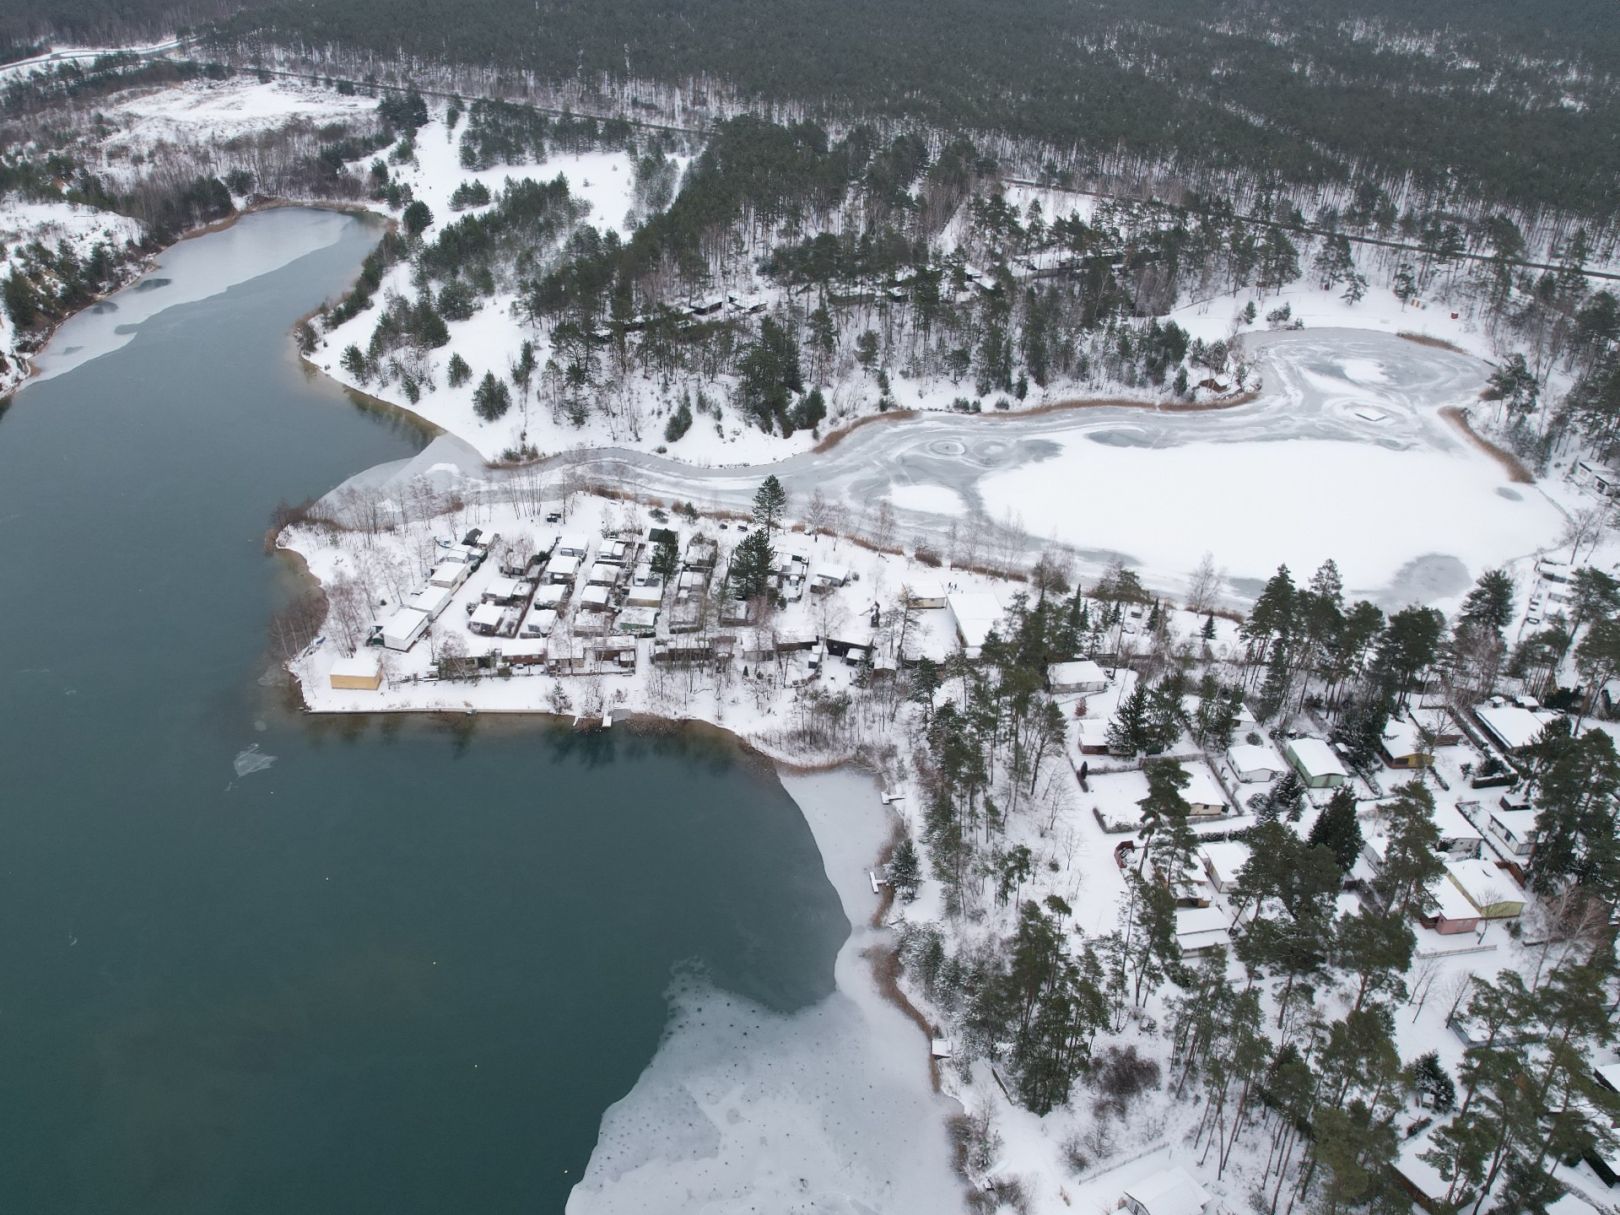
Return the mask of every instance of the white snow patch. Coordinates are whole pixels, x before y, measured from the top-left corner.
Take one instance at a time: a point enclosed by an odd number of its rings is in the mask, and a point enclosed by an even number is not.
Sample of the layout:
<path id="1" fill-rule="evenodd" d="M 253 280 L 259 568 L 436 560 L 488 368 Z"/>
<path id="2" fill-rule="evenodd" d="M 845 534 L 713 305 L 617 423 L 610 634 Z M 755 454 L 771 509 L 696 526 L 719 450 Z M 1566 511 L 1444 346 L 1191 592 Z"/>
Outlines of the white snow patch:
<path id="1" fill-rule="evenodd" d="M 886 495 L 894 506 L 903 509 L 955 516 L 964 515 L 966 507 L 962 499 L 955 491 L 943 486 L 919 484 L 893 485 Z"/>
<path id="2" fill-rule="evenodd" d="M 1296 571 L 1313 569 L 1329 556 L 1337 561 L 1349 586 L 1359 589 L 1384 587 L 1410 561 L 1429 554 L 1455 555 L 1474 573 L 1532 551 L 1559 535 L 1562 519 L 1555 506 L 1536 493 L 1512 501 L 1496 492 L 1503 482 L 1497 465 L 1470 451 L 1388 450 L 1373 444 L 1306 439 L 1204 443 L 1155 448 L 1103 446 L 1078 436 L 1060 436 L 1061 454 L 1051 460 L 988 476 L 978 486 L 991 515 L 1009 511 L 1054 527 L 1059 537 L 1082 546 L 1123 552 L 1152 570 L 1192 569 L 1208 551 L 1234 576 L 1264 578 L 1285 560 Z"/>
<path id="3" fill-rule="evenodd" d="M 1355 358 L 1344 360 L 1341 364 L 1341 371 L 1345 378 L 1359 384 L 1370 384 L 1379 385 L 1388 383 L 1389 379 L 1382 365 L 1374 360 Z"/>
<path id="4" fill-rule="evenodd" d="M 125 127 L 110 143 L 129 141 L 146 150 L 164 142 L 221 141 L 232 136 L 281 127 L 294 118 L 315 123 L 374 115 L 377 99 L 345 95 L 311 84 L 282 80 L 264 83 L 245 76 L 219 82 L 197 81 L 136 96 L 111 108 L 110 116 Z"/>
<path id="5" fill-rule="evenodd" d="M 267 769 L 273 765 L 277 757 L 262 752 L 258 744 L 253 744 L 237 753 L 233 760 L 233 765 L 236 775 L 240 778 Z"/>

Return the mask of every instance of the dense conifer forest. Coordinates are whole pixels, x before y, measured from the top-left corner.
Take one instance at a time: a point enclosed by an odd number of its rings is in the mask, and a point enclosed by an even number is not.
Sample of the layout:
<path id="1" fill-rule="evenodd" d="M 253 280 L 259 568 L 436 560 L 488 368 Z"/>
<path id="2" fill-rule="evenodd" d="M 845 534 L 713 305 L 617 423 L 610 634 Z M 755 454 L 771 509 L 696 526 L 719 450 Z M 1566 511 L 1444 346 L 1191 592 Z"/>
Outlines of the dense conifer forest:
<path id="1" fill-rule="evenodd" d="M 302 48 L 332 48 L 523 70 L 549 81 L 713 82 L 746 103 L 771 102 L 824 121 L 859 114 L 1014 137 L 1079 151 L 1100 172 L 1149 163 L 1206 185 L 1215 173 L 1309 184 L 1367 176 L 1528 210 L 1550 207 L 1592 214 L 1607 208 L 1620 175 L 1619 110 L 1611 90 L 1620 62 L 1620 9 L 1588 0 L 1531 5 L 1443 0 L 1416 8 L 1389 0 L 1351 0 L 1339 6 L 1284 0 L 1213 7 L 1184 0 L 1031 0 L 988 4 L 973 0 L 893 0 L 889 3 L 684 0 L 680 3 L 478 0 L 451 8 L 434 0 L 274 0 L 241 5 L 219 28 L 232 40 Z M 49 29 L 80 39 L 218 22 L 224 7 L 214 0 L 188 6 L 165 0 L 113 5 L 103 0 L 52 0 L 0 18 L 0 47 L 17 54 Z"/>

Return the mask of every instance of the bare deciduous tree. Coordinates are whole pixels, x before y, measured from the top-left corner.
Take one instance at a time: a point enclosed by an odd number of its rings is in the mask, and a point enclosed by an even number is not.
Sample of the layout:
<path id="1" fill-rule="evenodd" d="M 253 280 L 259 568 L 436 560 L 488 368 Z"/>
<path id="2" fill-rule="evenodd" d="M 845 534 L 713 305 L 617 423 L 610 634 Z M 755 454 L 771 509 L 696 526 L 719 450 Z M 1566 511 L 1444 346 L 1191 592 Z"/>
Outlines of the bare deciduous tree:
<path id="1" fill-rule="evenodd" d="M 1214 608 L 1226 579 L 1226 571 L 1217 568 L 1212 553 L 1206 552 L 1191 576 L 1188 587 L 1187 608 L 1194 613 L 1206 614 Z"/>

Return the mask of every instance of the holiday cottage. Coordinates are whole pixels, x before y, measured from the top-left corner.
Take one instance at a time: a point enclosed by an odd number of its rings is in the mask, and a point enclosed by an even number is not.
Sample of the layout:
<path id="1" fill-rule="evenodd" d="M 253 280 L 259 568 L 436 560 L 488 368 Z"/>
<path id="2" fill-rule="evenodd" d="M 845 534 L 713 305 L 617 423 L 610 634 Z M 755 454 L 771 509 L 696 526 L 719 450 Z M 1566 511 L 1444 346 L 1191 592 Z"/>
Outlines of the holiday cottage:
<path id="1" fill-rule="evenodd" d="M 1347 783 L 1350 775 L 1329 744 L 1321 739 L 1306 737 L 1289 740 L 1285 747 L 1286 756 L 1305 785 L 1313 789 L 1336 788 Z"/>
<path id="2" fill-rule="evenodd" d="M 330 687 L 334 689 L 377 691 L 382 683 L 381 665 L 376 655 L 363 653 L 352 657 L 340 658 L 333 663 L 329 673 Z"/>
<path id="3" fill-rule="evenodd" d="M 1272 781 L 1281 775 L 1286 767 L 1285 761 L 1269 746 L 1241 743 L 1232 745 L 1226 752 L 1227 763 L 1236 779 L 1244 783 L 1262 783 Z"/>
<path id="4" fill-rule="evenodd" d="M 1074 693 L 1087 694 L 1104 691 L 1109 683 L 1103 667 L 1091 660 L 1078 660 L 1051 664 L 1047 670 L 1050 689 L 1055 694 L 1069 694 Z"/>
<path id="5" fill-rule="evenodd" d="M 1119 1205 L 1134 1215 L 1201 1215 L 1210 1200 L 1210 1195 L 1180 1166 L 1169 1166 L 1129 1186 L 1123 1193 Z"/>

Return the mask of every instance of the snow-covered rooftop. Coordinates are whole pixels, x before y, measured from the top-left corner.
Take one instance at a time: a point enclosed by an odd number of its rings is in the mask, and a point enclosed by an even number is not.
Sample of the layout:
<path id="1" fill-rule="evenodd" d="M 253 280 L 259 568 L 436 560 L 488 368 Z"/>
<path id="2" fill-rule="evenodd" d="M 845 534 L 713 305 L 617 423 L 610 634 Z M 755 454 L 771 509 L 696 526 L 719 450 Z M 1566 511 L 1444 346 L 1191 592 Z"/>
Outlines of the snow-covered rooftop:
<path id="1" fill-rule="evenodd" d="M 1228 757 L 1233 767 L 1240 772 L 1263 770 L 1280 773 L 1284 770 L 1285 762 L 1270 746 L 1242 743 L 1238 743 L 1228 748 Z"/>
<path id="2" fill-rule="evenodd" d="M 1427 754 L 1423 747 L 1418 726 L 1405 718 L 1391 718 L 1383 731 L 1383 746 L 1388 755 L 1395 760 L 1405 760 L 1421 755 Z"/>
<path id="3" fill-rule="evenodd" d="M 485 589 L 484 594 L 491 599 L 514 599 L 525 593 L 527 588 L 525 583 L 520 580 L 507 578 L 499 578 L 492 581 Z"/>
<path id="4" fill-rule="evenodd" d="M 1332 748 L 1324 740 L 1306 737 L 1291 740 L 1287 745 L 1294 758 L 1311 778 L 1334 775 L 1349 776 L 1347 771 Z"/>
<path id="5" fill-rule="evenodd" d="M 453 598 L 454 592 L 452 588 L 448 587 L 430 585 L 415 592 L 408 598 L 407 605 L 431 616 L 441 611 Z"/>
<path id="6" fill-rule="evenodd" d="M 981 648 L 989 634 L 1000 622 L 1004 614 L 1002 604 L 994 593 L 987 591 L 964 591 L 950 594 L 946 601 L 956 622 L 963 644 L 970 649 Z"/>
<path id="7" fill-rule="evenodd" d="M 1442 917 L 1447 920 L 1457 921 L 1478 919 L 1480 911 L 1453 882 L 1442 876 L 1431 883 L 1427 889 L 1430 898 Z"/>
<path id="8" fill-rule="evenodd" d="M 1474 708 L 1475 715 L 1488 732 L 1503 746 L 1511 750 L 1516 750 L 1532 744 L 1545 727 L 1559 717 L 1558 713 L 1548 710 L 1533 710 L 1510 704 L 1483 704 Z"/>
<path id="9" fill-rule="evenodd" d="M 1223 888 L 1236 880 L 1238 874 L 1247 862 L 1251 851 L 1248 844 L 1234 840 L 1230 841 L 1214 841 L 1201 845 L 1200 852 L 1213 879 Z"/>
<path id="10" fill-rule="evenodd" d="M 1198 1215 L 1209 1202 L 1210 1196 L 1186 1171 L 1178 1166 L 1172 1166 L 1130 1186 L 1124 1195 L 1128 1202 L 1149 1215 Z"/>
<path id="11" fill-rule="evenodd" d="M 1448 877 L 1476 908 L 1483 912 L 1499 902 L 1522 902 L 1522 896 L 1509 875 L 1493 863 L 1480 859 L 1467 859 L 1448 862 L 1446 869 Z"/>
<path id="12" fill-rule="evenodd" d="M 1227 802 L 1224 792 L 1205 764 L 1200 762 L 1182 765 L 1189 777 L 1189 782 L 1181 791 L 1182 798 L 1190 805 L 1199 806 L 1225 806 Z"/>
<path id="13" fill-rule="evenodd" d="M 1074 687 L 1099 686 L 1106 683 L 1106 674 L 1103 668 L 1095 661 L 1087 659 L 1055 663 L 1048 666 L 1048 677 L 1053 687 Z"/>
<path id="14" fill-rule="evenodd" d="M 1449 801 L 1437 798 L 1432 819 L 1439 831 L 1441 841 L 1449 845 L 1469 841 L 1482 841 L 1483 837 L 1477 828 Z"/>

